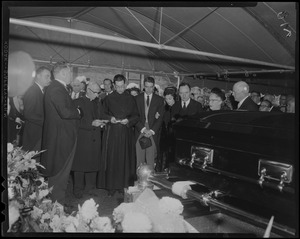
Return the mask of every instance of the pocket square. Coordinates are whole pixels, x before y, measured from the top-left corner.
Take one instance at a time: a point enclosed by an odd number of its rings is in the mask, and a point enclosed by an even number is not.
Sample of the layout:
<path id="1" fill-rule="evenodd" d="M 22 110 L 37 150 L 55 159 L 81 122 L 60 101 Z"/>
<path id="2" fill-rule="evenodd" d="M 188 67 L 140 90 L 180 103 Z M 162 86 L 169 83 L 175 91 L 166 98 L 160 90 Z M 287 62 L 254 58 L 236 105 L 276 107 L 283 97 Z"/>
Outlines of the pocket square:
<path id="1" fill-rule="evenodd" d="M 144 149 L 148 148 L 152 146 L 152 142 L 150 138 L 143 136 L 139 139 L 139 142 L 142 149 Z"/>
<path id="2" fill-rule="evenodd" d="M 155 117 L 157 120 L 160 116 L 161 115 L 157 112 L 156 111 Z"/>

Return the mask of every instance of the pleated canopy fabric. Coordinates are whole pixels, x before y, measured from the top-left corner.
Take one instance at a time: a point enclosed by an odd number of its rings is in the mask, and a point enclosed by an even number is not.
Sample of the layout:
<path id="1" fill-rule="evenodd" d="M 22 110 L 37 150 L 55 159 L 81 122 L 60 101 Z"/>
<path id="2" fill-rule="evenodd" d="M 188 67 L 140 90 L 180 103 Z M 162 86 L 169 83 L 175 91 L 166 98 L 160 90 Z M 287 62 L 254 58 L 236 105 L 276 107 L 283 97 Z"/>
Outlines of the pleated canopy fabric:
<path id="1" fill-rule="evenodd" d="M 23 50 L 29 53 L 33 59 L 47 62 L 66 61 L 75 65 L 107 67 L 137 72 L 159 73 L 174 76 L 191 76 L 195 78 L 228 81 L 228 80 L 249 79 L 267 84 L 281 85 L 287 87 L 294 87 L 295 81 L 296 49 L 297 27 L 296 23 L 297 15 L 296 2 L 247 2 L 228 5 L 216 2 L 203 4 L 194 2 L 191 6 L 185 3 L 181 7 L 180 3 L 172 4 L 154 2 L 145 6 L 134 4 L 120 4 L 102 5 L 88 2 L 83 6 L 75 2 L 69 6 L 57 6 L 53 4 L 33 6 L 8 6 L 9 18 L 94 33 L 98 33 L 110 37 L 124 38 L 124 42 L 68 33 L 11 23 L 9 25 L 9 51 Z M 125 39 L 137 41 L 142 45 L 127 43 Z"/>

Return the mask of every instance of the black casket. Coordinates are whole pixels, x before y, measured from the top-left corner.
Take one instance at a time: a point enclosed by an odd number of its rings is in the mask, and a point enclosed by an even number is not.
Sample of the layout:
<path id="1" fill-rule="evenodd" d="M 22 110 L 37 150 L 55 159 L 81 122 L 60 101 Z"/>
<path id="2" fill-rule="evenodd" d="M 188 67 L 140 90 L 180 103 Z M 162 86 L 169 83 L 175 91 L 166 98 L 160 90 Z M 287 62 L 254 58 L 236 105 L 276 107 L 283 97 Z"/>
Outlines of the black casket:
<path id="1" fill-rule="evenodd" d="M 222 233 L 249 233 L 260 237 L 267 227 L 271 217 L 275 216 L 271 231 L 271 236 L 277 237 L 297 237 L 298 217 L 298 204 L 296 196 L 296 186 L 297 186 L 295 161 L 297 148 L 295 144 L 296 130 L 295 114 L 263 112 L 219 111 L 221 112 L 204 112 L 196 117 L 183 120 L 173 125 L 176 140 L 175 155 L 175 162 L 171 164 L 168 178 L 156 175 L 152 181 L 170 189 L 173 182 L 188 180 L 196 182 L 187 193 L 189 199 L 181 201 L 197 201 L 199 205 L 194 210 L 186 211 L 187 217 L 196 217 L 200 227 L 205 228 L 203 232 Z"/>

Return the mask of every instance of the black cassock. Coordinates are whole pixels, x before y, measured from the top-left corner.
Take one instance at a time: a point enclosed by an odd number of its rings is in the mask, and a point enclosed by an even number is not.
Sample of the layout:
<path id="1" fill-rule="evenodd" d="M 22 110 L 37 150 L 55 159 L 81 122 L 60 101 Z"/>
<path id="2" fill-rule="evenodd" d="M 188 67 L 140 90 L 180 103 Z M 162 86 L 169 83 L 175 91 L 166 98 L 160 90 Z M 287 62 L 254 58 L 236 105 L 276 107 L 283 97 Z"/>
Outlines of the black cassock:
<path id="1" fill-rule="evenodd" d="M 131 185 L 132 186 L 136 175 L 135 168 L 136 161 L 135 158 L 135 152 L 134 133 L 133 126 L 138 122 L 138 113 L 135 101 L 132 95 L 126 93 L 120 94 L 116 92 L 113 92 L 104 99 L 103 103 L 105 118 L 115 117 L 118 121 L 127 118 L 129 121 L 127 125 L 124 125 L 120 123 L 115 124 L 109 123 L 107 124 L 106 129 L 103 135 L 103 147 L 97 186 L 99 188 L 104 188 L 109 190 L 122 189 Z"/>
<path id="2" fill-rule="evenodd" d="M 85 172 L 94 172 L 98 171 L 100 167 L 101 147 L 101 128 L 99 127 L 92 126 L 92 121 L 103 117 L 103 111 L 101 103 L 97 99 L 92 101 L 85 96 L 74 100 L 74 104 L 80 107 L 83 111 L 83 116 L 80 121 L 79 126 L 77 142 L 76 150 L 72 167 L 72 171 Z"/>

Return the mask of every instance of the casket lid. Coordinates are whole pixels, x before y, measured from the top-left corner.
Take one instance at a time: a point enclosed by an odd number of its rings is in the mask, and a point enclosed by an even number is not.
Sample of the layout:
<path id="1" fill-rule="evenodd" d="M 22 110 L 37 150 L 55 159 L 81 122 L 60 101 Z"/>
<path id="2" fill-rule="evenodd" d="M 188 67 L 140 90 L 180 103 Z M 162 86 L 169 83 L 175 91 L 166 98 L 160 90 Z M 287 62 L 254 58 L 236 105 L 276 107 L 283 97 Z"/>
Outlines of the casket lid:
<path id="1" fill-rule="evenodd" d="M 258 137 L 265 137 L 267 136 L 271 138 L 289 139 L 294 140 L 295 136 L 295 114 L 291 114 L 278 112 L 261 112 L 239 111 L 215 111 L 211 112 L 203 112 L 197 115 L 184 120 L 174 124 L 174 129 L 183 127 L 186 128 L 191 128 L 190 130 L 204 129 L 211 130 L 215 130 L 223 132 L 227 132 L 252 135 Z"/>

